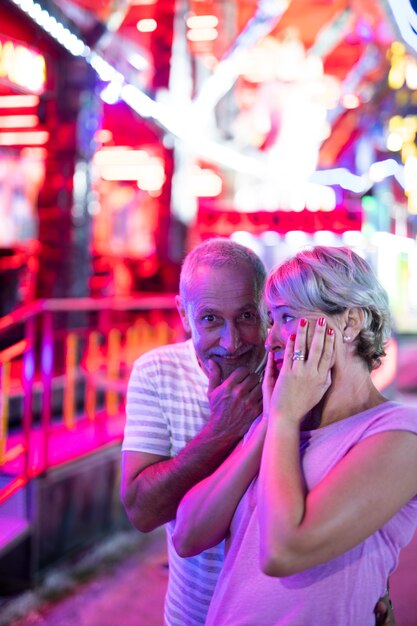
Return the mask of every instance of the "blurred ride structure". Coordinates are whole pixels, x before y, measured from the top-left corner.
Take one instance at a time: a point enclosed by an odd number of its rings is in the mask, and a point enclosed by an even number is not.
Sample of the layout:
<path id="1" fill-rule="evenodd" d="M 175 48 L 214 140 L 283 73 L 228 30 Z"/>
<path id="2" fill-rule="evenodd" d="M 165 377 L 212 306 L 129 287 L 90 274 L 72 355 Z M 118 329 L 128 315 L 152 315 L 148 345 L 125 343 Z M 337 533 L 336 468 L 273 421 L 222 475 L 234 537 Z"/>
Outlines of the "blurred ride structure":
<path id="1" fill-rule="evenodd" d="M 90 298 L 37 300 L 0 318 L 0 593 L 9 593 L 36 582 L 47 566 L 91 544 L 103 535 L 129 524 L 119 502 L 119 457 L 124 424 L 124 404 L 126 385 L 133 361 L 142 353 L 154 347 L 184 338 L 172 296 L 144 296 L 122 299 L 94 299 Z"/>

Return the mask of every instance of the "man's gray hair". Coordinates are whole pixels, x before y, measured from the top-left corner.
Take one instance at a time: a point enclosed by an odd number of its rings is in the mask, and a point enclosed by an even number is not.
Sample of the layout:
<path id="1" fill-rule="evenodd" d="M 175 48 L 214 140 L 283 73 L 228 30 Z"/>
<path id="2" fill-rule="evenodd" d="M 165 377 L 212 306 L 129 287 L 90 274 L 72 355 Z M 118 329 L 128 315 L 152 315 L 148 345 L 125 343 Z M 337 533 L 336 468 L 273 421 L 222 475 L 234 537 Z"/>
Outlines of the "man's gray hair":
<path id="1" fill-rule="evenodd" d="M 218 268 L 225 267 L 240 267 L 245 266 L 253 272 L 257 302 L 260 304 L 263 294 L 266 276 L 266 270 L 264 265 L 260 258 L 250 249 L 238 243 L 226 238 L 220 237 L 214 237 L 204 241 L 191 250 L 185 258 L 182 265 L 180 276 L 179 293 L 184 306 L 186 304 L 190 294 L 190 287 L 192 283 L 194 275 L 200 267 L 205 266 Z"/>

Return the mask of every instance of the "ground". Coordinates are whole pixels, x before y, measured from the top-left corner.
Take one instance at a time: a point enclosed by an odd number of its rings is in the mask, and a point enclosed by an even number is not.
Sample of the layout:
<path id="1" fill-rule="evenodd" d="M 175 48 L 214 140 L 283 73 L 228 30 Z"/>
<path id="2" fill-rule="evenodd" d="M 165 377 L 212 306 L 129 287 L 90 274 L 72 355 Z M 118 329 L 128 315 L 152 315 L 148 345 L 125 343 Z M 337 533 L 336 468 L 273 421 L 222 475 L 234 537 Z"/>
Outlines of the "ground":
<path id="1" fill-rule="evenodd" d="M 162 529 L 146 536 L 134 531 L 119 534 L 88 552 L 76 562 L 51 569 L 44 581 L 36 590 L 26 592 L 11 598 L 0 598 L 0 626 L 163 626 L 163 601 L 168 575 L 164 533 Z"/>

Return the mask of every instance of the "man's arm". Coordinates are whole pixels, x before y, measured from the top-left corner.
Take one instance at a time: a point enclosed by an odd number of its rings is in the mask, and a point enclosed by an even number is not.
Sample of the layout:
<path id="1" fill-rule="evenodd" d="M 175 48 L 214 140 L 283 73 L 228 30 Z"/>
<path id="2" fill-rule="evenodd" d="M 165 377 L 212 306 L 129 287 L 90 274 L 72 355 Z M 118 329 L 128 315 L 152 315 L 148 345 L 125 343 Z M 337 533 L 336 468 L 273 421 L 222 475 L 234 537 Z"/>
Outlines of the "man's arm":
<path id="1" fill-rule="evenodd" d="M 198 435 L 190 441 L 176 457 L 168 458 L 141 452 L 124 451 L 122 457 L 122 477 L 121 498 L 131 523 L 141 532 L 148 532 L 174 518 L 179 502 L 189 489 L 212 473 L 230 453 L 261 411 L 262 395 L 259 377 L 244 368 L 238 368 L 220 385 L 220 373 L 217 366 L 213 363 L 209 381 L 210 420 Z"/>
<path id="2" fill-rule="evenodd" d="M 129 518 L 134 527 L 143 532 L 148 532 L 174 518 L 178 505 L 182 498 L 189 489 L 212 473 L 230 453 L 232 444 L 225 439 L 212 433 L 210 428 L 206 428 L 185 446 L 175 458 L 166 458 L 146 453 L 126 451 L 122 452 L 122 484 L 121 497 Z"/>

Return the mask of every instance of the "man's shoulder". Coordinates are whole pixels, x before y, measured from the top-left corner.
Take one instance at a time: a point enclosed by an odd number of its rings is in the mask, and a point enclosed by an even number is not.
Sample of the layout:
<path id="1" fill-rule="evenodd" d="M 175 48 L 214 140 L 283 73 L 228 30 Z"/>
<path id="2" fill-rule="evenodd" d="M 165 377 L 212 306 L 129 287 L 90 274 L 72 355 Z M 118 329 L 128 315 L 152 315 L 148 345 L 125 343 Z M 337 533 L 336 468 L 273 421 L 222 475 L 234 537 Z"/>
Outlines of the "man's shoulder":
<path id="1" fill-rule="evenodd" d="M 190 340 L 164 345 L 149 350 L 145 352 L 136 359 L 135 364 L 156 363 L 160 363 L 166 361 L 187 360 L 191 359 L 192 353 L 192 345 Z"/>
<path id="2" fill-rule="evenodd" d="M 173 344 L 169 344 L 152 349 L 138 357 L 135 362 L 133 368 L 133 372 L 145 372 L 179 376 L 180 377 L 182 373 L 186 373 L 200 377 L 201 373 L 191 340 L 187 340 Z"/>

